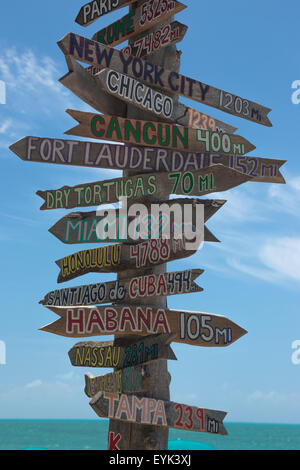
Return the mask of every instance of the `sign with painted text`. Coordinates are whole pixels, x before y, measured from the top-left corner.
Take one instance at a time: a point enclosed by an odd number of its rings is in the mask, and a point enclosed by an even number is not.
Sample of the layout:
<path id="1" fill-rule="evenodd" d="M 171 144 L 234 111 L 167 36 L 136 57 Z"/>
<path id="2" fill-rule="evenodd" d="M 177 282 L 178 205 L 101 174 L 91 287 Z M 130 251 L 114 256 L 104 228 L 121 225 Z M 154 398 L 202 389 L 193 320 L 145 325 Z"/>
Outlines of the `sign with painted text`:
<path id="1" fill-rule="evenodd" d="M 146 336 L 130 341 L 129 339 L 122 337 L 115 338 L 114 341 L 99 342 L 89 341 L 76 343 L 69 351 L 68 354 L 72 365 L 78 367 L 107 368 L 113 368 L 117 370 L 145 364 L 162 359 L 169 360 L 177 360 L 177 359 L 170 345 L 173 335 L 169 334 L 156 334 L 154 335 Z"/>
<path id="2" fill-rule="evenodd" d="M 157 399 L 125 394 L 120 395 L 106 392 L 100 392 L 90 401 L 90 405 L 99 417 L 131 422 L 147 425 L 162 426 L 196 432 L 204 432 L 223 435 L 227 434 L 223 421 L 227 413 L 222 411 L 206 409 Z"/>
<path id="3" fill-rule="evenodd" d="M 190 122 L 189 113 L 194 110 L 166 95 L 149 87 L 133 78 L 120 73 L 114 70 L 107 69 L 103 69 L 95 75 L 99 80 L 104 90 L 112 96 L 119 98 L 129 104 L 132 104 L 138 108 L 151 113 L 157 117 L 172 122 L 172 124 L 179 124 L 188 127 Z M 205 130 L 216 130 L 227 133 L 233 133 L 236 129 L 231 126 L 207 116 L 207 125 Z M 210 129 L 207 128 L 211 125 Z"/>
<path id="4" fill-rule="evenodd" d="M 93 0 L 82 6 L 75 20 L 79 24 L 82 26 L 87 26 L 89 25 L 99 18 L 109 13 L 117 10 L 130 4 L 135 2 L 137 0 Z"/>
<path id="5" fill-rule="evenodd" d="M 197 251 L 200 242 L 193 248 L 188 249 L 186 240 L 184 239 L 151 239 L 140 243 L 127 245 L 122 243 L 118 244 L 102 246 L 99 248 L 95 248 L 81 251 L 58 260 L 56 262 L 60 269 L 57 281 L 59 283 L 67 281 L 88 273 L 109 273 L 118 272 L 127 269 L 134 269 L 145 268 L 184 258 L 192 255 Z"/>
<path id="6" fill-rule="evenodd" d="M 173 334 L 173 342 L 205 347 L 224 347 L 231 344 L 248 332 L 224 316 L 207 313 L 203 313 L 191 311 L 171 310 L 158 307 L 132 305 L 130 306 L 76 307 L 46 307 L 61 318 L 43 327 L 39 330 L 63 336 L 75 338 L 106 335 L 135 335 L 144 336 L 156 334 Z"/>
<path id="7" fill-rule="evenodd" d="M 92 284 L 53 290 L 46 294 L 44 299 L 39 302 L 46 306 L 76 306 L 95 305 L 109 303 L 125 303 L 128 301 L 146 297 L 150 299 L 157 296 L 167 296 L 200 292 L 204 290 L 194 282 L 204 271 L 200 269 L 189 270 L 139 276 L 135 276 L 129 279 L 125 279 L 101 283 Z"/>
<path id="8" fill-rule="evenodd" d="M 137 57 L 149 56 L 154 53 L 158 52 L 161 48 L 175 44 L 183 40 L 184 37 L 188 28 L 187 26 L 177 21 L 162 23 L 154 27 L 151 27 L 151 30 L 138 35 L 132 40 L 130 45 L 126 46 L 123 50 L 123 53 Z"/>
<path id="9" fill-rule="evenodd" d="M 110 46 L 115 46 L 125 41 L 130 40 L 139 34 L 155 25 L 164 21 L 178 13 L 186 8 L 186 6 L 175 0 L 156 0 L 156 4 L 154 4 L 153 0 L 143 0 L 138 4 L 137 8 L 133 9 L 123 17 L 112 24 L 102 29 L 95 33 L 92 39 L 102 44 Z"/>
<path id="10" fill-rule="evenodd" d="M 107 392 L 120 394 L 124 393 L 128 394 L 133 393 L 139 393 L 146 390 L 148 379 L 150 374 L 146 366 L 138 366 L 134 367 L 130 367 L 100 376 L 95 377 L 87 373 L 85 375 L 85 392 L 88 397 L 94 397 L 99 392 Z"/>
<path id="11" fill-rule="evenodd" d="M 242 155 L 255 149 L 254 145 L 244 138 L 238 135 L 234 135 L 206 130 L 190 128 L 167 123 L 129 119 L 80 111 L 67 109 L 66 112 L 80 123 L 78 125 L 65 132 L 65 134 L 104 140 L 120 142 L 129 144 L 163 148 L 183 151 L 204 152 Z"/>
<path id="12" fill-rule="evenodd" d="M 226 167 L 231 168 L 251 177 L 250 181 L 261 182 L 280 183 L 284 185 L 285 181 L 279 169 L 287 161 L 274 159 L 249 156 L 229 155 L 214 153 L 197 153 L 168 150 L 160 148 L 100 143 L 29 136 L 21 139 L 10 146 L 10 150 L 23 160 L 33 162 L 79 166 L 90 168 L 101 168 L 117 170 L 122 170 L 126 169 L 147 172 L 174 172 L 197 171 L 219 163 Z"/>
<path id="13" fill-rule="evenodd" d="M 271 109 L 231 93 L 216 88 L 194 79 L 182 75 L 175 71 L 171 71 L 150 62 L 137 57 L 125 55 L 123 52 L 100 43 L 72 33 L 68 33 L 57 43 L 64 54 L 73 56 L 75 59 L 100 68 L 110 68 L 129 76 L 168 93 L 180 95 L 245 119 L 268 126 L 272 125 L 267 116 Z"/>
<path id="14" fill-rule="evenodd" d="M 150 173 L 142 174 L 130 177 L 113 179 L 94 182 L 78 185 L 73 187 L 65 186 L 59 189 L 42 191 L 40 189 L 36 194 L 44 200 L 41 210 L 50 210 L 63 208 L 68 209 L 78 207 L 98 206 L 102 204 L 119 202 L 123 197 L 127 200 L 140 200 L 141 203 L 146 196 L 154 196 L 158 201 L 171 195 L 202 196 L 210 193 L 225 191 L 238 186 L 252 179 L 238 171 L 225 167 L 219 163 L 206 169 L 193 172 L 156 173 L 152 174 Z M 160 210 L 161 204 L 157 203 L 155 206 L 153 203 L 153 210 Z M 168 210 L 169 204 L 164 204 L 164 210 Z M 187 223 L 191 222 L 186 219 Z"/>

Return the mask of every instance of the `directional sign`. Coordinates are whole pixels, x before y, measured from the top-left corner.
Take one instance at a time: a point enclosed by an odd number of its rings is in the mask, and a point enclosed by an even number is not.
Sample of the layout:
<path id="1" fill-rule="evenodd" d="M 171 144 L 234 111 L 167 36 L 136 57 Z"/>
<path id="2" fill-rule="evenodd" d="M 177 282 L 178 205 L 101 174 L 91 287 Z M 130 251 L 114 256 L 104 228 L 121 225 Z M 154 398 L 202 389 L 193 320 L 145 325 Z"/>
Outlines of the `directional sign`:
<path id="1" fill-rule="evenodd" d="M 128 216 L 120 209 L 105 210 L 105 215 L 97 215 L 97 211 L 83 212 L 73 212 L 66 215 L 57 221 L 48 231 L 65 244 L 70 244 L 112 242 L 126 241 L 131 243 L 151 238 L 161 238 L 161 232 L 167 222 L 172 226 L 176 223 L 172 209 L 179 209 L 183 215 L 185 210 L 190 207 L 189 221 L 196 230 L 197 224 L 197 207 L 205 205 L 201 199 L 175 199 L 159 202 L 169 210 L 164 213 L 162 209 L 160 216 L 151 215 L 150 207 L 144 215 Z M 212 242 L 216 241 L 216 237 L 204 225 L 204 241 L 208 242 Z M 107 224 L 116 223 L 116 230 L 112 231 L 107 231 Z M 134 228 L 138 224 L 142 224 L 143 228 L 137 234 Z"/>
<path id="2" fill-rule="evenodd" d="M 91 65 L 101 68 L 110 68 L 130 76 L 145 83 L 168 93 L 175 93 L 221 110 L 230 114 L 268 126 L 272 125 L 267 116 L 271 109 L 260 105 L 256 103 L 233 94 L 211 86 L 162 67 L 143 60 L 139 57 L 127 56 L 121 51 L 88 39 L 73 33 L 68 33 L 57 43 L 64 54 L 73 56 L 76 59 Z"/>
<path id="3" fill-rule="evenodd" d="M 252 177 L 250 181 L 261 182 L 280 183 L 284 185 L 285 181 L 279 169 L 287 161 L 250 156 L 228 155 L 214 153 L 193 153 L 147 147 L 78 141 L 28 136 L 11 145 L 10 150 L 23 160 L 42 163 L 80 166 L 88 168 L 100 168 L 120 170 L 126 169 L 147 172 L 181 172 L 190 171 L 194 172 L 218 163 Z"/>
<path id="4" fill-rule="evenodd" d="M 150 373 L 149 372 L 147 366 L 137 366 L 135 367 L 130 367 L 100 376 L 95 377 L 90 374 L 85 373 L 85 392 L 88 397 L 93 397 L 100 391 L 120 394 L 125 393 L 138 393 L 145 391 Z"/>
<path id="5" fill-rule="evenodd" d="M 130 4 L 137 0 L 94 0 L 81 7 L 81 8 L 75 20 L 79 24 L 82 26 L 86 26 L 92 23 L 99 18 L 113 11 L 117 10 Z"/>
<path id="6" fill-rule="evenodd" d="M 186 8 L 186 6 L 175 0 L 157 0 L 155 7 L 153 5 L 153 0 L 144 0 L 139 3 L 137 7 L 131 11 L 126 15 L 112 24 L 100 30 L 93 35 L 93 40 L 109 46 L 115 46 L 134 37 L 138 34 L 165 20 Z"/>
<path id="7" fill-rule="evenodd" d="M 119 337 L 114 339 L 114 341 L 102 342 L 96 342 L 90 341 L 77 343 L 69 350 L 68 354 L 72 365 L 80 367 L 105 368 L 123 369 L 163 359 L 168 360 L 177 360 L 177 359 L 170 345 L 173 335 L 169 334 L 155 334 L 157 335 L 144 336 L 131 341 L 126 337 Z"/>
<path id="8" fill-rule="evenodd" d="M 82 275 L 93 272 L 99 273 L 118 272 L 127 269 L 137 269 L 150 267 L 190 256 L 197 251 L 199 244 L 192 249 L 187 247 L 186 239 L 152 239 L 136 244 L 127 245 L 123 244 L 108 245 L 103 247 L 86 250 L 81 251 L 61 259 L 55 262 L 60 267 L 60 271 L 57 282 L 64 282 Z"/>
<path id="9" fill-rule="evenodd" d="M 133 305 L 128 306 L 78 307 L 46 307 L 60 317 L 58 320 L 41 328 L 40 330 L 67 337 L 84 337 L 106 335 L 123 335 L 134 334 L 142 336 L 161 333 L 174 335 L 172 341 L 196 346 L 211 347 L 227 347 L 248 332 L 224 316 L 190 311 L 171 310 L 160 307 L 153 307 Z"/>
<path id="10" fill-rule="evenodd" d="M 68 109 L 65 111 L 80 123 L 78 125 L 64 133 L 83 137 L 120 142 L 136 145 L 150 146 L 170 149 L 200 152 L 210 152 L 242 155 L 255 149 L 255 146 L 241 136 L 215 132 L 207 130 L 195 129 L 176 125 L 168 123 L 138 120 L 115 117 Z"/>
<path id="11" fill-rule="evenodd" d="M 41 304 L 51 306 L 79 306 L 105 304 L 113 302 L 116 303 L 123 303 L 140 298 L 150 298 L 158 296 L 166 296 L 183 294 L 200 292 L 204 290 L 194 282 L 204 271 L 201 269 L 193 269 L 189 270 L 157 274 L 152 274 L 140 276 L 134 276 L 129 279 L 124 279 L 120 280 L 66 288 L 52 291 L 46 294 L 43 300 L 40 301 Z"/>
<path id="12" fill-rule="evenodd" d="M 135 105 L 136 107 L 153 114 L 157 117 L 184 126 L 189 124 L 189 113 L 192 109 L 168 96 L 161 93 L 133 78 L 120 73 L 114 70 L 108 69 L 103 69 L 95 75 L 99 80 L 104 90 L 112 96 L 117 97 L 125 101 L 126 103 Z M 229 125 L 211 118 L 210 116 L 207 116 L 207 123 L 212 126 L 214 130 L 218 129 L 224 132 L 233 133 L 236 129 Z"/>
<path id="13" fill-rule="evenodd" d="M 40 209 L 45 210 L 65 208 L 96 206 L 103 204 L 118 202 L 122 196 L 129 200 L 134 199 L 139 199 L 141 203 L 148 196 L 153 196 L 158 201 L 164 199 L 172 194 L 195 196 L 200 196 L 214 192 L 226 191 L 250 180 L 250 177 L 230 168 L 225 167 L 220 164 L 210 166 L 207 170 L 200 170 L 195 172 L 151 173 L 142 174 L 130 177 L 113 179 L 84 184 L 71 187 L 65 186 L 58 190 L 37 191 L 37 195 L 41 197 L 45 201 Z M 153 206 L 158 210 L 159 203 Z M 165 205 L 164 210 L 169 209 Z"/>
<path id="14" fill-rule="evenodd" d="M 222 411 L 212 410 L 157 399 L 124 394 L 120 395 L 106 392 L 99 392 L 89 403 L 99 417 L 148 425 L 163 426 L 196 432 L 205 432 L 223 435 L 227 434 L 223 421 L 227 413 Z"/>
<path id="15" fill-rule="evenodd" d="M 148 56 L 159 51 L 161 48 L 175 44 L 181 41 L 184 37 L 188 28 L 189 27 L 177 21 L 162 23 L 148 31 L 138 35 L 132 40 L 131 45 L 126 46 L 122 51 L 130 55 L 137 57 L 141 57 Z"/>
<path id="16" fill-rule="evenodd" d="M 100 112 L 112 116 L 125 116 L 127 107 L 126 102 L 114 96 L 105 89 L 98 77 L 98 72 L 94 70 L 94 67 L 86 68 L 83 67 L 73 58 L 67 55 L 66 60 L 69 72 L 59 80 L 65 87 L 72 91 L 75 95 Z M 199 111 L 179 103 L 176 104 L 177 120 L 176 122 L 184 126 L 192 127 L 227 133 L 231 134 L 235 132 L 236 128 L 232 126 L 203 113 L 198 118 Z M 130 77 L 127 77 L 127 80 L 135 80 Z M 152 89 L 151 93 L 155 93 Z"/>
<path id="17" fill-rule="evenodd" d="M 189 431 L 206 432 L 216 434 L 226 435 L 227 431 L 222 423 L 227 413 L 223 411 L 211 410 L 189 406 L 178 403 L 150 398 L 124 394 L 120 395 L 115 393 L 99 392 L 90 402 L 91 408 L 102 418 L 106 418 L 143 424 L 158 426 L 165 426 Z"/>

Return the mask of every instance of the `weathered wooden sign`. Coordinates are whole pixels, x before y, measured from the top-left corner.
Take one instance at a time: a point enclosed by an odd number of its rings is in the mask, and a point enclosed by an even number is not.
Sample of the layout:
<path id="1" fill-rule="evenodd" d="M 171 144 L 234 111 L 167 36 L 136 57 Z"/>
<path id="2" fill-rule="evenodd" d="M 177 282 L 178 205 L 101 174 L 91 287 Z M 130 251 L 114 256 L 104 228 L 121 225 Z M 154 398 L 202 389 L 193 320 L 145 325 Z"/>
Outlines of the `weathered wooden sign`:
<path id="1" fill-rule="evenodd" d="M 122 53 L 138 57 L 150 56 L 153 53 L 157 52 L 162 48 L 171 45 L 173 45 L 183 40 L 184 37 L 188 28 L 189 27 L 177 21 L 174 21 L 170 23 L 162 23 L 148 31 L 138 35 L 131 42 L 131 44 L 122 49 Z"/>
<path id="2" fill-rule="evenodd" d="M 135 79 L 110 69 L 103 69 L 95 75 L 99 79 L 104 91 L 123 100 L 127 103 L 135 105 L 138 108 L 151 113 L 157 117 L 172 122 L 172 124 L 179 124 L 185 126 L 190 124 L 189 113 L 194 110 L 168 96 L 163 94 L 159 90 L 154 90 L 150 87 Z M 208 122 L 215 130 L 217 129 L 223 132 L 232 133 L 237 129 L 220 121 L 213 119 L 209 116 L 206 116 Z M 207 125 L 205 130 L 210 130 Z"/>
<path id="3" fill-rule="evenodd" d="M 224 316 L 190 311 L 172 310 L 154 307 L 132 305 L 130 306 L 75 307 L 46 307 L 61 318 L 43 327 L 40 330 L 63 336 L 76 338 L 105 335 L 135 335 L 144 336 L 161 333 L 174 335 L 172 341 L 196 346 L 215 347 L 224 347 L 231 344 L 248 332 Z"/>
<path id="4" fill-rule="evenodd" d="M 112 116 L 126 116 L 127 105 L 125 101 L 118 98 L 107 91 L 102 85 L 93 67 L 85 69 L 72 57 L 66 56 L 66 62 L 70 71 L 59 80 L 62 84 L 70 90 L 78 97 L 100 112 Z M 181 125 L 221 132 L 229 133 L 230 134 L 235 132 L 236 128 L 232 126 L 205 114 L 201 112 L 201 120 L 195 118 L 197 111 L 182 104 L 176 104 L 177 120 L 176 122 Z M 135 80 L 130 77 L 127 77 L 128 80 Z M 152 93 L 159 94 L 152 89 Z M 194 116 L 192 121 L 190 116 Z M 198 123 L 201 122 L 201 127 Z"/>
<path id="5" fill-rule="evenodd" d="M 186 241 L 183 237 L 182 239 L 151 239 L 140 243 L 127 245 L 123 244 L 108 245 L 81 251 L 58 260 L 56 262 L 60 269 L 57 282 L 64 282 L 85 274 L 93 272 L 99 273 L 116 272 L 126 269 L 134 269 L 145 268 L 183 258 L 190 256 L 196 252 L 198 247 L 186 249 Z"/>
<path id="6" fill-rule="evenodd" d="M 214 153 L 193 153 L 147 147 L 78 141 L 28 136 L 21 139 L 10 146 L 10 150 L 23 160 L 28 161 L 45 163 L 81 166 L 89 168 L 102 168 L 120 170 L 126 169 L 147 172 L 176 172 L 195 171 L 206 168 L 218 163 L 252 177 L 250 181 L 261 182 L 280 183 L 284 185 L 285 181 L 279 170 L 286 160 L 263 158 L 251 156 L 229 155 Z"/>
<path id="7" fill-rule="evenodd" d="M 272 125 L 267 116 L 271 109 L 228 92 L 221 90 L 180 74 L 175 71 L 170 71 L 158 65 L 155 65 L 138 57 L 126 56 L 123 52 L 97 42 L 72 33 L 67 33 L 58 43 L 59 47 L 65 55 L 71 55 L 76 59 L 91 65 L 101 68 L 110 68 L 130 76 L 154 87 L 170 93 L 175 93 L 221 110 L 230 114 L 268 126 Z"/>
<path id="8" fill-rule="evenodd" d="M 205 409 L 173 402 L 150 398 L 124 394 L 117 394 L 105 392 L 99 392 L 89 403 L 99 417 L 150 425 L 163 426 L 196 432 L 205 432 L 223 435 L 227 434 L 223 421 L 227 413 L 222 411 Z"/>
<path id="9" fill-rule="evenodd" d="M 93 0 L 82 6 L 75 20 L 79 24 L 82 26 L 87 26 L 92 23 L 99 18 L 113 11 L 117 10 L 130 4 L 137 0 Z"/>
<path id="10" fill-rule="evenodd" d="M 173 335 L 171 334 L 154 334 L 156 335 L 144 336 L 131 341 L 126 338 L 122 337 L 115 338 L 114 341 L 100 342 L 96 342 L 90 341 L 77 343 L 69 350 L 68 354 L 72 365 L 80 367 L 105 368 L 123 369 L 163 359 L 168 360 L 177 360 L 177 359 L 170 345 Z"/>
<path id="11" fill-rule="evenodd" d="M 156 5 L 153 4 L 153 0 L 143 0 L 138 4 L 137 8 L 133 9 L 126 15 L 112 24 L 102 29 L 95 33 L 92 39 L 108 46 L 115 46 L 134 37 L 138 34 L 165 20 L 186 8 L 186 6 L 176 0 L 156 0 Z"/>
<path id="12" fill-rule="evenodd" d="M 78 207 L 98 206 L 102 204 L 119 202 L 121 197 L 125 197 L 129 200 L 136 199 L 142 202 L 146 196 L 154 196 L 158 201 L 167 197 L 172 194 L 179 195 L 200 196 L 215 192 L 225 191 L 248 181 L 252 178 L 237 171 L 219 164 L 210 166 L 208 169 L 192 172 L 156 173 L 147 173 L 125 178 L 120 178 L 88 183 L 72 187 L 66 186 L 55 190 L 37 191 L 36 194 L 45 200 L 40 210 L 48 210 L 64 208 L 68 209 Z M 164 206 L 164 210 L 167 210 L 167 206 Z M 158 208 L 158 204 L 154 207 Z"/>
<path id="13" fill-rule="evenodd" d="M 70 244 L 112 242 L 126 241 L 131 243 L 151 238 L 161 238 L 161 234 L 164 226 L 168 223 L 172 228 L 176 223 L 173 210 L 179 209 L 183 215 L 185 210 L 190 207 L 189 221 L 196 230 L 197 224 L 197 207 L 203 206 L 205 220 L 205 200 L 182 198 L 164 201 L 160 201 L 162 208 L 160 215 L 151 215 L 151 205 L 147 208 L 147 212 L 143 215 L 127 216 L 124 211 L 117 209 L 105 210 L 105 215 L 99 215 L 99 211 L 79 212 L 73 212 L 66 215 L 57 221 L 48 231 L 65 244 Z M 209 242 L 215 242 L 217 239 L 204 224 L 204 241 Z M 116 224 L 115 230 L 106 230 L 112 223 Z M 138 231 L 133 228 L 137 225 L 141 225 Z"/>
<path id="14" fill-rule="evenodd" d="M 85 392 L 88 397 L 94 397 L 99 392 L 107 392 L 120 394 L 124 393 L 128 394 L 133 393 L 138 393 L 145 391 L 150 373 L 149 372 L 147 366 L 137 366 L 126 368 L 103 375 L 95 377 L 85 372 Z"/>
<path id="15" fill-rule="evenodd" d="M 129 279 L 125 279 L 103 283 L 98 283 L 92 284 L 53 290 L 46 294 L 43 300 L 40 301 L 41 304 L 51 306 L 77 306 L 94 305 L 110 303 L 123 303 L 140 298 L 150 298 L 158 296 L 166 296 L 183 294 L 200 292 L 204 290 L 194 282 L 204 271 L 201 269 L 192 269 L 190 270 L 180 271 L 157 274 L 151 274 L 140 276 L 134 276 Z"/>
<path id="16" fill-rule="evenodd" d="M 189 128 L 168 123 L 128 119 L 67 109 L 66 112 L 80 123 L 78 125 L 65 132 L 65 134 L 126 143 L 130 144 L 178 150 L 200 152 L 208 152 L 243 155 L 255 149 L 255 146 L 241 136 L 215 132 L 207 130 Z"/>

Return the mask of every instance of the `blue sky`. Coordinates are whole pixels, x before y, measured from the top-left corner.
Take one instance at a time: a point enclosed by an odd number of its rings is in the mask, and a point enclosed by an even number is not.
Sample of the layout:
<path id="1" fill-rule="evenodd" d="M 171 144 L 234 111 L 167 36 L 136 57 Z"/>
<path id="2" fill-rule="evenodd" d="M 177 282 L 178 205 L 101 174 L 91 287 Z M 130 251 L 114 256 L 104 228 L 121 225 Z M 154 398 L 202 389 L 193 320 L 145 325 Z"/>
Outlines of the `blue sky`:
<path id="1" fill-rule="evenodd" d="M 178 48 L 182 50 L 181 70 L 183 74 L 257 102 L 273 109 L 269 116 L 274 127 L 265 127 L 187 100 L 180 101 L 237 127 L 237 133 L 256 145 L 254 156 L 288 160 L 282 171 L 287 185 L 278 185 L 250 182 L 228 192 L 214 195 L 228 203 L 206 224 L 223 243 L 207 244 L 192 257 L 168 264 L 168 271 L 202 267 L 206 271 L 198 280 L 204 292 L 168 298 L 168 308 L 202 311 L 225 315 L 248 331 L 247 335 L 227 348 L 200 348 L 179 344 L 172 344 L 179 361 L 169 361 L 172 401 L 228 411 L 227 421 L 300 423 L 300 365 L 292 362 L 292 343 L 300 338 L 299 288 L 300 284 L 300 167 L 299 158 L 300 104 L 292 104 L 292 83 L 300 78 L 299 4 L 296 0 L 265 2 L 255 0 L 202 2 L 187 0 L 188 8 L 175 18 L 190 27 Z M 102 26 L 108 25 L 125 14 L 125 9 L 104 17 L 86 29 L 73 22 L 84 1 L 80 0 L 43 2 L 16 0 L 13 15 L 10 2 L 1 2 L 0 79 L 6 83 L 6 104 L 0 104 L 1 197 L 0 201 L 1 293 L 0 340 L 6 343 L 6 365 L 0 365 L 0 418 L 96 418 L 84 393 L 84 371 L 98 375 L 110 371 L 71 367 L 67 352 L 77 341 L 38 331 L 40 327 L 55 320 L 54 314 L 37 303 L 49 291 L 56 288 L 58 269 L 54 261 L 83 248 L 64 245 L 47 231 L 66 211 L 40 211 L 41 200 L 34 193 L 39 189 L 48 189 L 122 176 L 120 172 L 22 162 L 7 147 L 26 135 L 61 138 L 74 123 L 64 110 L 68 108 L 87 110 L 91 109 L 59 84 L 58 79 L 68 71 L 64 59 L 56 43 L 66 33 L 73 32 L 90 37 Z M 91 274 L 69 282 L 65 286 L 115 279 L 113 274 L 97 276 Z"/>

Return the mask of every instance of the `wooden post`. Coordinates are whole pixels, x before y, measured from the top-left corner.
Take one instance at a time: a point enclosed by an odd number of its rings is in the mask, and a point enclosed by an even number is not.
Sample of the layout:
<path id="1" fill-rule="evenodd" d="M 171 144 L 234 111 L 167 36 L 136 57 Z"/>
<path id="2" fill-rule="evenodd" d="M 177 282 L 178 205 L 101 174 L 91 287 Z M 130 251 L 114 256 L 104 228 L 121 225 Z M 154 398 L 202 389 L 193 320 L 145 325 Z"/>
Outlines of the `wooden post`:
<path id="1" fill-rule="evenodd" d="M 121 450 L 167 450 L 169 431 L 167 427 L 129 423 L 117 420 L 110 419 L 109 430 L 109 446 L 114 439 L 118 439 L 117 447 Z M 165 400 L 170 400 L 170 395 L 169 386 L 171 379 L 167 365 L 167 360 L 159 360 L 149 364 L 149 369 L 150 375 L 147 389 L 140 395 L 146 397 Z M 178 52 L 175 45 L 171 45 L 164 48 L 156 53 L 151 55 L 151 62 L 165 67 L 178 72 L 180 67 L 180 52 Z M 119 280 L 126 278 L 153 273 L 157 274 L 166 272 L 166 263 L 152 268 L 138 271 L 134 270 L 124 270 L 117 275 Z M 127 114 L 127 118 L 140 119 L 158 120 L 152 115 L 150 115 L 132 105 L 128 105 Z M 158 296 L 151 299 L 151 305 L 167 308 L 167 297 Z M 133 171 L 127 170 L 123 172 L 123 178 L 137 173 Z M 149 305 L 149 298 L 139 299 L 138 303 Z M 175 19 L 172 17 L 168 20 L 170 23 Z M 134 304 L 134 300 L 127 304 Z M 127 205 L 130 206 L 130 200 Z M 175 95 L 172 99 L 176 99 Z M 128 339 L 133 338 L 129 336 Z"/>

